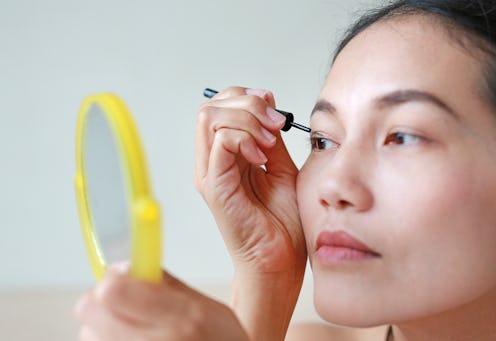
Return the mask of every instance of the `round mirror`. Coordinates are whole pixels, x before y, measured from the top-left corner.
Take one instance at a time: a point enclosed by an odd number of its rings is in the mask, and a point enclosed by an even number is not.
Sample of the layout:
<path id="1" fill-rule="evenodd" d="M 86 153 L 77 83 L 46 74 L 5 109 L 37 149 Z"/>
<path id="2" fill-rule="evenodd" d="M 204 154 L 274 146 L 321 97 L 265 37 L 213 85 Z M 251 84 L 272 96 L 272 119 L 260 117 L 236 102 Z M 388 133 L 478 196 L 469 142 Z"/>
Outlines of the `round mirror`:
<path id="1" fill-rule="evenodd" d="M 114 262 L 130 259 L 132 276 L 156 282 L 161 278 L 160 217 L 158 205 L 151 195 L 144 157 L 136 128 L 129 112 L 122 101 L 116 95 L 102 94 L 88 97 L 83 103 L 80 111 L 77 130 L 76 155 L 77 161 L 76 190 L 82 230 L 90 262 L 96 279 L 100 280 L 104 273 L 107 265 Z"/>
<path id="2" fill-rule="evenodd" d="M 130 234 L 131 228 L 130 223 L 131 217 L 129 213 L 130 201 L 124 176 L 124 169 L 116 142 L 109 123 L 106 119 L 101 107 L 97 104 L 93 104 L 88 110 L 86 125 L 86 136 L 84 140 L 84 163 L 87 185 L 88 202 L 94 227 L 106 262 L 110 263 L 130 259 Z"/>

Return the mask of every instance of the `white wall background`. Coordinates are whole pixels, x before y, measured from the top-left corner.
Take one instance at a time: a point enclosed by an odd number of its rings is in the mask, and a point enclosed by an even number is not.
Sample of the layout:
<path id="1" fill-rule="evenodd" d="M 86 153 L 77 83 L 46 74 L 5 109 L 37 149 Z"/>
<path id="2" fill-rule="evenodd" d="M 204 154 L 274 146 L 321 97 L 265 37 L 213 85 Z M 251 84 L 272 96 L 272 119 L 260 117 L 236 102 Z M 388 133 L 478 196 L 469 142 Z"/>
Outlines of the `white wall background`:
<path id="1" fill-rule="evenodd" d="M 93 92 L 110 91 L 121 95 L 132 111 L 143 139 L 155 194 L 161 203 L 164 217 L 164 266 L 186 281 L 229 279 L 231 272 L 231 264 L 210 213 L 193 186 L 194 150 L 194 129 L 197 109 L 203 101 L 202 89 L 207 86 L 221 89 L 232 84 L 270 89 L 275 93 L 279 108 L 294 112 L 298 122 L 305 124 L 325 77 L 334 45 L 355 14 L 355 10 L 379 1 L 349 1 L 327 0 L 297 1 L 280 0 L 272 1 L 193 0 L 185 1 L 150 0 L 134 1 L 0 0 L 0 285 L 0 289 L 57 287 L 90 285 L 93 281 L 80 234 L 73 187 L 75 168 L 75 131 L 77 112 L 83 97 Z M 302 164 L 308 151 L 306 134 L 293 129 L 284 136 L 298 165 Z"/>

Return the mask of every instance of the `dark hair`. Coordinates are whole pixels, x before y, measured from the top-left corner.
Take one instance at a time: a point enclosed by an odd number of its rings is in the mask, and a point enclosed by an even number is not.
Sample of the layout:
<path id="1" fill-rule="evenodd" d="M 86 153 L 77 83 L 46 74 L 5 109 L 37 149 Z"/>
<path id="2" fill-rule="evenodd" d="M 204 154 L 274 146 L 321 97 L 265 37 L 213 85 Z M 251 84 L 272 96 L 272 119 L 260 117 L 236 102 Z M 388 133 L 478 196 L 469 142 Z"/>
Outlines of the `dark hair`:
<path id="1" fill-rule="evenodd" d="M 405 15 L 430 15 L 439 19 L 448 29 L 449 36 L 454 39 L 464 47 L 474 47 L 484 54 L 483 75 L 483 96 L 487 98 L 492 106 L 496 109 L 496 0 L 396 0 L 376 9 L 370 11 L 361 16 L 347 31 L 335 50 L 333 63 L 341 51 L 354 37 L 374 23 L 384 20 Z M 459 35 L 453 34 L 453 31 L 463 34 Z"/>

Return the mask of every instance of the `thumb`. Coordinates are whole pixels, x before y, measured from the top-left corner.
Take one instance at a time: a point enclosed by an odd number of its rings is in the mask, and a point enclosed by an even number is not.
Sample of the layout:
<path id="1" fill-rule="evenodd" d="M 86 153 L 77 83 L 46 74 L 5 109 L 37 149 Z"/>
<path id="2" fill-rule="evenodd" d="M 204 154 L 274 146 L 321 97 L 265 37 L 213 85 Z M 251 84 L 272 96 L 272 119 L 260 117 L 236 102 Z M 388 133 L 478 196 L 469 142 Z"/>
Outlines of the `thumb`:
<path id="1" fill-rule="evenodd" d="M 287 174 L 285 175 L 297 176 L 298 170 L 291 157 L 282 138 L 281 133 L 277 131 L 276 136 L 277 137 L 276 144 L 272 148 L 264 150 L 265 156 L 266 154 L 268 160 L 265 165 L 268 174 L 279 175 Z"/>
<path id="2" fill-rule="evenodd" d="M 128 274 L 109 268 L 104 278 L 97 288 L 96 293 L 97 298 L 106 306 L 117 315 L 137 323 L 150 324 L 154 317 L 163 316 L 168 306 L 175 305 L 174 298 L 174 293 L 180 290 L 185 290 L 185 285 L 174 277 L 164 271 L 163 278 L 161 283 L 149 283 L 132 277 Z"/>

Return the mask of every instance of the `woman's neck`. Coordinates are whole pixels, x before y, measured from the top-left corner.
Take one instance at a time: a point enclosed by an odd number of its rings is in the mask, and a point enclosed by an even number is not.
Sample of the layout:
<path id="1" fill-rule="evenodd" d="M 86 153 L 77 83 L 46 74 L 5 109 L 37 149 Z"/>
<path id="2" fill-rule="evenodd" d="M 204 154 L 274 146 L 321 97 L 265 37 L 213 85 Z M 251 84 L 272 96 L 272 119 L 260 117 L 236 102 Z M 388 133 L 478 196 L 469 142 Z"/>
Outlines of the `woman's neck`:
<path id="1" fill-rule="evenodd" d="M 490 292 L 482 296 L 477 299 L 457 308 L 423 319 L 401 323 L 393 326 L 393 341 L 440 340 L 474 340 L 483 341 L 496 339 L 496 288 Z"/>

